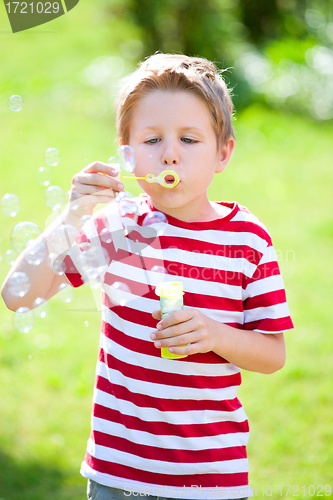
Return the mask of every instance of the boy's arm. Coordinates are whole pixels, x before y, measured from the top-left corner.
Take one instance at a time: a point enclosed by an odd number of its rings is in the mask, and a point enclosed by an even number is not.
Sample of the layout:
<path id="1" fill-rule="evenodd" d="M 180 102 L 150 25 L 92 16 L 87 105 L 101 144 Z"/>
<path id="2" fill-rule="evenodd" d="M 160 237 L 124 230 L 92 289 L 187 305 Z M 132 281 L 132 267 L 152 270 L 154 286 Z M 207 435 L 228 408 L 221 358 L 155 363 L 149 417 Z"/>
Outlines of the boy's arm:
<path id="1" fill-rule="evenodd" d="M 44 242 L 48 254 L 55 254 L 52 259 L 61 254 L 65 255 L 81 229 L 84 223 L 81 218 L 85 215 L 92 215 L 94 207 L 99 203 L 108 203 L 114 199 L 114 191 L 122 190 L 123 186 L 115 177 L 119 173 L 110 165 L 95 161 L 73 177 L 70 201 L 63 213 L 35 240 L 29 246 L 18 258 L 10 270 L 1 288 L 1 293 L 6 306 L 14 311 L 21 307 L 33 308 L 34 301 L 38 298 L 43 298 L 47 300 L 57 293 L 59 286 L 63 283 L 69 283 L 65 276 L 59 276 L 49 267 L 46 259 L 37 266 L 29 264 L 25 259 L 26 251 L 32 251 L 39 243 Z M 22 297 L 11 294 L 10 279 L 14 272 L 24 272 L 28 278 L 30 283 L 29 291 Z M 56 241 L 56 249 L 52 249 L 56 232 L 64 225 L 69 225 L 77 230 L 66 232 L 66 238 L 63 238 L 63 248 L 60 241 Z M 99 174 L 104 173 L 108 175 Z"/>
<path id="2" fill-rule="evenodd" d="M 234 328 L 221 324 L 219 335 L 219 340 L 214 351 L 215 352 L 240 368 L 250 371 L 268 374 L 276 372 L 285 365 L 286 357 L 285 339 L 283 333 L 267 334 L 249 330 L 242 330 Z"/>
<path id="3" fill-rule="evenodd" d="M 286 357 L 285 341 L 283 333 L 271 334 L 266 334 L 254 331 L 237 329 L 211 319 L 196 309 L 183 309 L 166 316 L 158 323 L 156 331 L 152 332 L 151 337 L 157 348 L 169 347 L 171 352 L 178 354 L 192 354 L 213 351 L 231 363 L 242 369 L 266 374 L 273 373 L 284 366 Z M 156 320 L 160 318 L 160 311 L 154 311 L 153 316 Z"/>
<path id="4" fill-rule="evenodd" d="M 48 261 L 48 256 L 37 266 L 28 263 L 25 258 L 27 251 L 31 252 L 38 244 L 43 243 L 49 255 L 53 253 L 51 248 L 50 239 L 52 240 L 52 235 L 64 224 L 69 224 L 73 227 L 77 226 L 77 235 L 79 231 L 79 221 L 73 220 L 66 209 L 46 230 L 24 250 L 17 259 L 6 277 L 1 289 L 2 297 L 6 305 L 10 310 L 15 311 L 21 307 L 27 307 L 32 310 L 34 301 L 38 298 L 42 298 L 47 300 L 57 293 L 59 286 L 63 283 L 69 283 L 64 275 L 57 275 L 51 267 L 52 263 Z M 21 297 L 11 293 L 10 284 L 10 279 L 15 272 L 22 272 L 28 277 L 30 285 L 29 291 Z M 59 242 L 57 246 L 57 253 L 67 252 L 70 244 L 74 241 L 68 241 L 61 249 Z M 74 233 L 68 235 L 69 238 L 74 239 Z"/>

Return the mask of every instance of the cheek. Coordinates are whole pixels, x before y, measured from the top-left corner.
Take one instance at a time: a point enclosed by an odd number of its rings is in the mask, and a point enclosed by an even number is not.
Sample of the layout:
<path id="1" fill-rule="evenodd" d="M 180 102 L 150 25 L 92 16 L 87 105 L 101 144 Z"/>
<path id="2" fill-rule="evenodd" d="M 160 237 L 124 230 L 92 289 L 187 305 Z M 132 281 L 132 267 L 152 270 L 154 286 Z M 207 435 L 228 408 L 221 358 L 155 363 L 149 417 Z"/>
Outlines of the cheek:
<path id="1" fill-rule="evenodd" d="M 150 173 L 154 173 L 154 160 L 152 155 L 150 152 L 144 153 L 139 151 L 136 155 L 136 164 L 135 171 L 136 175 L 144 176 Z"/>
<path id="2" fill-rule="evenodd" d="M 137 182 L 141 189 L 146 192 L 147 190 L 148 183 L 146 181 L 142 180 L 137 180 Z"/>

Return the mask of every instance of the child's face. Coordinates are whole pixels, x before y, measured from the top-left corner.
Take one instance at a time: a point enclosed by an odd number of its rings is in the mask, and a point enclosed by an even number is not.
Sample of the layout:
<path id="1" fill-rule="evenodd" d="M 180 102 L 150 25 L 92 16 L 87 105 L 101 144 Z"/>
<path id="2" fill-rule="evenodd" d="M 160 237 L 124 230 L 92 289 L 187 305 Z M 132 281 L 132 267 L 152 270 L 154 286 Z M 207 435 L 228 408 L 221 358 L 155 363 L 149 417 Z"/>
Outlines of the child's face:
<path id="1" fill-rule="evenodd" d="M 155 91 L 140 100 L 134 112 L 134 116 L 130 128 L 130 144 L 135 150 L 136 161 L 135 176 L 142 176 L 153 173 L 156 177 L 164 170 L 174 170 L 181 180 L 175 188 L 169 189 L 155 183 L 150 184 L 143 180 L 138 182 L 144 191 L 148 193 L 156 209 L 184 220 L 202 220 L 205 215 L 211 208 L 207 195 L 207 190 L 215 173 L 223 170 L 230 156 L 231 151 L 227 159 L 224 152 L 218 152 L 217 141 L 210 113 L 204 102 L 194 95 L 184 91 L 172 92 Z"/>

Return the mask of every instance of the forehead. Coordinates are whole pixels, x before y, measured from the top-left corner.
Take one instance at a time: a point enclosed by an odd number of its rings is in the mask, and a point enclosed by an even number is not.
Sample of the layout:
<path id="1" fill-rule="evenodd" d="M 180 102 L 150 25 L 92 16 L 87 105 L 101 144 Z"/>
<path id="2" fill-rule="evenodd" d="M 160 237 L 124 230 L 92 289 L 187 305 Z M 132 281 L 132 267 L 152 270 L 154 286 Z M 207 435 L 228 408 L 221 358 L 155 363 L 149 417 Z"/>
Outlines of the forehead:
<path id="1" fill-rule="evenodd" d="M 167 124 L 185 128 L 200 126 L 211 128 L 213 127 L 213 118 L 207 104 L 200 98 L 192 93 L 185 91 L 167 91 L 155 90 L 139 100 L 134 109 L 131 124 L 131 128 L 142 127 L 166 126 Z"/>

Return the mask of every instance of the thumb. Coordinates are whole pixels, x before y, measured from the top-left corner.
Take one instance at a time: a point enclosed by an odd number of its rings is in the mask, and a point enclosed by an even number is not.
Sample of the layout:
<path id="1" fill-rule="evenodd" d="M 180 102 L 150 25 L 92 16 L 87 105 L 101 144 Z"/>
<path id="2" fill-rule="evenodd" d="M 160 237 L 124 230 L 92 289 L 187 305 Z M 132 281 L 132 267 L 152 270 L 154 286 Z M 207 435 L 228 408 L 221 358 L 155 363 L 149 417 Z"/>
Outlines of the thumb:
<path id="1" fill-rule="evenodd" d="M 155 310 L 157 311 L 153 311 L 152 315 L 154 319 L 159 320 L 161 319 L 161 311 L 159 310 Z"/>

